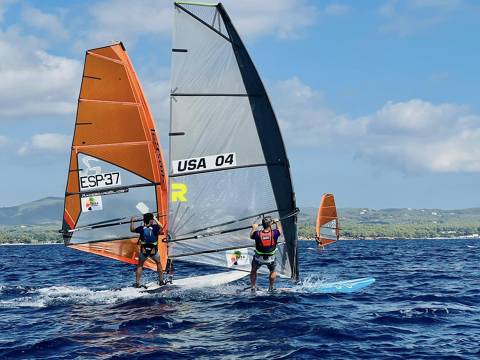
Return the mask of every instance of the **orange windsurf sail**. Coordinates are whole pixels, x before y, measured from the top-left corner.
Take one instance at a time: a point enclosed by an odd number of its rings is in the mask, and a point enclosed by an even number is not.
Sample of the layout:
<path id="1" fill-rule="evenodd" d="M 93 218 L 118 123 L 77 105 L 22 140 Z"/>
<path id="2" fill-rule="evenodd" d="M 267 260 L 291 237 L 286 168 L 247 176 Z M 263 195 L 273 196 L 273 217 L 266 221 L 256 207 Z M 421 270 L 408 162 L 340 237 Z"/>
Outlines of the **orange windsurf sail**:
<path id="1" fill-rule="evenodd" d="M 135 226 L 141 225 L 141 213 L 135 208 L 140 202 L 156 215 L 164 227 L 164 235 L 167 228 L 168 197 L 167 178 L 163 154 L 157 135 L 155 124 L 138 79 L 123 44 L 119 43 L 112 45 L 87 51 L 79 99 L 66 188 L 62 231 L 66 245 L 70 247 L 132 264 L 138 263 L 138 236 L 130 231 L 130 218 L 135 216 Z M 166 268 L 167 247 L 161 235 L 159 242 L 159 250 L 163 268 Z M 149 259 L 144 266 L 156 270 L 155 263 Z"/>
<path id="2" fill-rule="evenodd" d="M 333 194 L 323 194 L 317 216 L 316 227 L 316 240 L 319 246 L 324 246 L 328 245 L 337 241 L 339 237 L 339 227 L 336 207 Z"/>

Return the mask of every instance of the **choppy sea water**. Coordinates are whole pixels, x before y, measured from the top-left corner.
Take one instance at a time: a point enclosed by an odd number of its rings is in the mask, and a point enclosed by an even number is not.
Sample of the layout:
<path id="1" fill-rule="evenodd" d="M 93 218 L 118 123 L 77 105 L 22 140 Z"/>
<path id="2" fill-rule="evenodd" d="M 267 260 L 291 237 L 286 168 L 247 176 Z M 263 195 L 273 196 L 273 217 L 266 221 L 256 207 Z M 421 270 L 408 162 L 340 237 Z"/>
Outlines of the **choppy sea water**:
<path id="1" fill-rule="evenodd" d="M 0 246 L 0 359 L 92 359 L 180 358 L 205 359 L 308 359 L 313 358 L 336 359 L 480 359 L 480 240 L 426 241 L 342 241 L 323 251 L 314 250 L 313 242 L 300 242 L 300 263 L 302 283 L 296 287 L 297 292 L 255 296 L 248 292 L 236 293 L 248 284 L 246 280 L 214 289 L 166 292 L 159 294 L 148 294 L 126 287 L 134 281 L 133 267 L 56 245 L 46 246 Z M 374 275 L 378 282 L 358 293 L 341 295 L 321 295 L 315 291 L 322 282 L 355 278 Z M 178 275 L 198 271 L 194 266 L 177 264 Z M 145 280 L 154 280 L 154 272 L 148 272 Z M 266 286 L 266 278 L 259 284 Z"/>

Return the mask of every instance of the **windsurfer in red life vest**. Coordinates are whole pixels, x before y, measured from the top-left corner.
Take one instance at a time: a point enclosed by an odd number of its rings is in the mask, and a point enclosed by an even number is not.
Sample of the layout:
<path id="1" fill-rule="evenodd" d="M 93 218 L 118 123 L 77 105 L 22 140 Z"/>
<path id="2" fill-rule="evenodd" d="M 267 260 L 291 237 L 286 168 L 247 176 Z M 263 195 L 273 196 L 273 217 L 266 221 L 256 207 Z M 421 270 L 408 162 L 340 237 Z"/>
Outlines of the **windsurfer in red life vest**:
<path id="1" fill-rule="evenodd" d="M 133 216 L 131 219 L 130 226 L 130 231 L 139 234 L 138 244 L 140 245 L 139 258 L 136 270 L 136 279 L 134 287 L 140 287 L 140 281 L 143 269 L 143 265 L 149 256 L 156 263 L 160 286 L 165 284 L 163 277 L 163 269 L 161 265 L 160 256 L 158 250 L 158 237 L 161 232 L 163 227 L 153 215 L 152 213 L 145 213 L 143 216 L 143 225 L 136 227 L 135 228 Z"/>
<path id="2" fill-rule="evenodd" d="M 253 223 L 250 235 L 251 239 L 255 240 L 256 249 L 254 257 L 252 261 L 252 266 L 250 275 L 251 285 L 251 290 L 256 291 L 256 281 L 258 269 L 263 265 L 267 265 L 270 272 L 269 277 L 269 291 L 273 291 L 273 286 L 276 278 L 275 265 L 275 255 L 278 239 L 282 232 L 281 222 L 268 216 L 262 219 L 262 230 L 257 230 L 259 224 Z M 275 224 L 276 228 L 272 230 L 272 224 Z"/>

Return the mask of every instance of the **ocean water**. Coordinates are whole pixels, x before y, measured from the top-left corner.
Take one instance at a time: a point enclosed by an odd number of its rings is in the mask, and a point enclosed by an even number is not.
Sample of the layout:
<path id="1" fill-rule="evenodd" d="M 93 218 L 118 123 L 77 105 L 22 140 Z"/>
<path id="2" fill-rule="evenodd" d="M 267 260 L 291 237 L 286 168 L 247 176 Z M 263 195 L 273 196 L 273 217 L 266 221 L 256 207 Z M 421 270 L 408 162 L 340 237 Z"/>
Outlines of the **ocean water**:
<path id="1" fill-rule="evenodd" d="M 149 295 L 128 287 L 134 280 L 134 267 L 58 246 L 0 246 L 0 359 L 135 359 L 139 358 L 208 359 L 480 359 L 480 240 L 424 241 L 342 241 L 323 251 L 315 251 L 313 242 L 300 242 L 301 284 L 295 286 L 296 292 L 259 295 L 236 291 L 248 285 L 243 281 L 214 289 L 175 291 Z M 374 275 L 378 282 L 358 293 L 339 295 L 324 295 L 317 293 L 321 282 L 356 278 Z M 193 266 L 177 264 L 178 275 L 199 270 Z M 147 272 L 145 280 L 154 280 L 154 272 Z M 266 279 L 262 279 L 260 286 L 266 286 Z M 288 284 L 281 280 L 279 287 Z"/>

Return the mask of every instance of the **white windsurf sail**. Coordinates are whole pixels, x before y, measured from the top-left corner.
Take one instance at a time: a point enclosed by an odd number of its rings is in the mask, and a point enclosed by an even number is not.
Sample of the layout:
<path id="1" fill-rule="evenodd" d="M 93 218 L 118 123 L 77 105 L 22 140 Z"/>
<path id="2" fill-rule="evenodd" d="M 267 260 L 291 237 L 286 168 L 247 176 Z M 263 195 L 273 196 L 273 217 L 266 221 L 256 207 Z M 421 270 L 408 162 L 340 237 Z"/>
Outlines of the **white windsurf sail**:
<path id="1" fill-rule="evenodd" d="M 222 4 L 204 4 L 188 2 L 175 2 L 172 59 L 170 154 L 169 258 L 241 270 L 249 271 L 255 244 L 249 239 L 250 225 L 265 214 L 280 219 L 284 230 L 277 253 L 277 273 L 297 280 L 298 276 L 296 209 L 294 194 L 286 151 L 275 115 L 263 84 L 247 51 Z"/>

